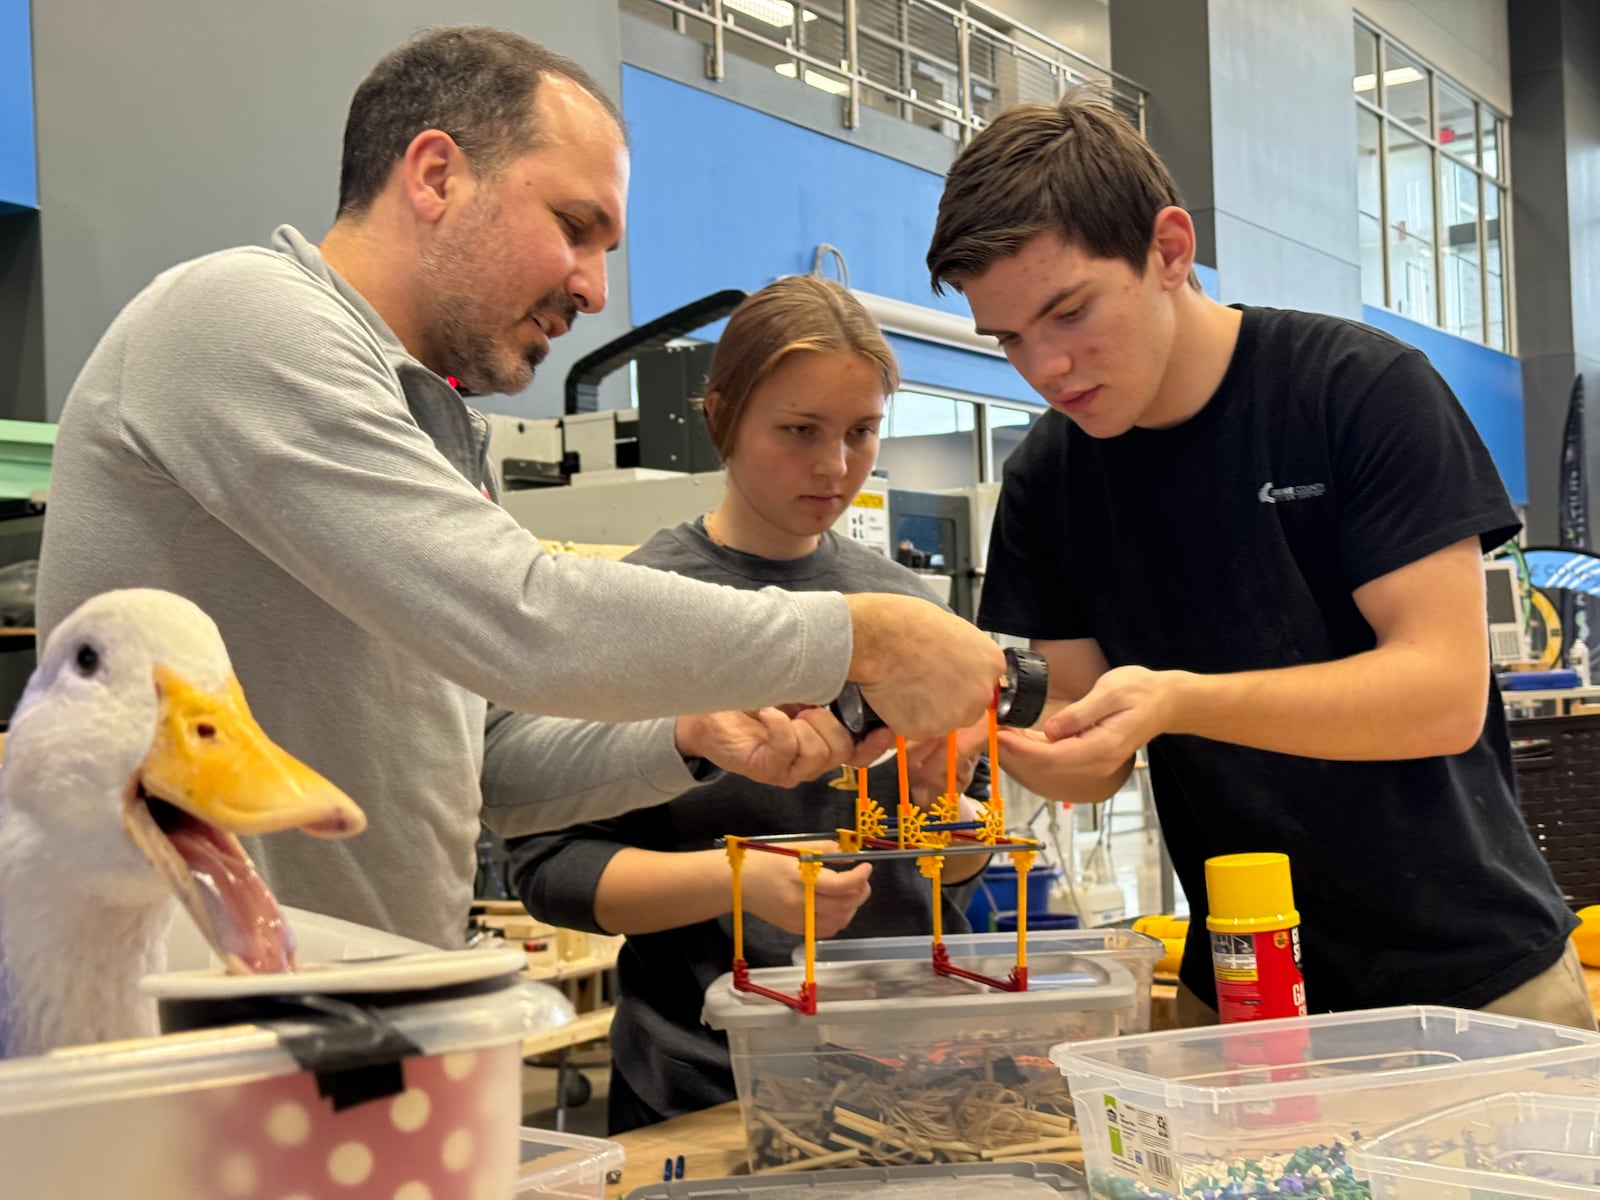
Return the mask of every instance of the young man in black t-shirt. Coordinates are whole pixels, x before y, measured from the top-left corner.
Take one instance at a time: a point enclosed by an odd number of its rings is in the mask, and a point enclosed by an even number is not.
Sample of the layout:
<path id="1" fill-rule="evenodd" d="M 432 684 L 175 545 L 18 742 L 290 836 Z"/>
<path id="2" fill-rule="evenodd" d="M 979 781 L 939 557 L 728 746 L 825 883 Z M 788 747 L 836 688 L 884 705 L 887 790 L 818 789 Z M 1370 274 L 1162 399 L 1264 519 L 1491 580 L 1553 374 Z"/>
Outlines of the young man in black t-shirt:
<path id="1" fill-rule="evenodd" d="M 934 281 L 965 293 L 979 329 L 996 335 L 1013 366 L 1051 406 L 1007 463 L 979 617 L 984 628 L 1027 637 L 1048 658 L 1055 709 L 1039 730 L 1003 733 L 1002 762 L 1029 788 L 1064 801 L 1102 801 L 1126 780 L 1136 749 L 1147 744 L 1162 831 L 1193 911 L 1179 1003 L 1187 1023 L 1215 1020 L 1203 864 L 1212 855 L 1254 851 L 1287 852 L 1302 920 L 1305 980 L 1312 1012 L 1435 1002 L 1593 1027 L 1594 1019 L 1568 933 L 1576 925 L 1518 813 L 1504 713 L 1488 660 L 1481 555 L 1519 527 L 1487 452 L 1453 395 L 1419 351 L 1352 321 L 1298 312 L 1221 306 L 1202 294 L 1192 274 L 1195 233 L 1165 166 L 1123 120 L 1095 101 L 1008 109 L 960 154 L 947 180 L 928 262 Z"/>

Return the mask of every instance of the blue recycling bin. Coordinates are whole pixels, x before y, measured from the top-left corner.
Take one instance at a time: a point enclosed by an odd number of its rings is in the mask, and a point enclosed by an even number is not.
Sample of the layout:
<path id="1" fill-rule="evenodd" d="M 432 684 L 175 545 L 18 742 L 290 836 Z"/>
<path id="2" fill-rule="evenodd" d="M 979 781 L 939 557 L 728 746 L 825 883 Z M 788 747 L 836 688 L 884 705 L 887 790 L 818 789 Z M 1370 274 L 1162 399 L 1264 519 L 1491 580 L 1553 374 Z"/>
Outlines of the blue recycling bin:
<path id="1" fill-rule="evenodd" d="M 983 871 L 966 911 L 971 928 L 977 933 L 996 929 L 997 914 L 1014 913 L 1019 909 L 1016 883 L 1018 877 L 1014 868 L 1006 864 L 990 866 Z M 1033 867 L 1028 874 L 1026 906 L 1030 915 L 1048 910 L 1049 894 L 1062 873 L 1057 867 L 1040 864 Z"/>

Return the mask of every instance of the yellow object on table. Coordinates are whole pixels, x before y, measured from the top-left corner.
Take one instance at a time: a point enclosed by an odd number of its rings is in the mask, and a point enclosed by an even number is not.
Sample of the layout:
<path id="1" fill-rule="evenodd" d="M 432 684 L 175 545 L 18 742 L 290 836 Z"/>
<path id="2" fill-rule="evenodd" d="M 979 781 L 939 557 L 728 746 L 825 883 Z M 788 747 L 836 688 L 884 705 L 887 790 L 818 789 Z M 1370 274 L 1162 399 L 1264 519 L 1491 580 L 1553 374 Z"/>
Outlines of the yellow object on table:
<path id="1" fill-rule="evenodd" d="M 1138 918 L 1134 924 L 1134 931 L 1161 940 L 1166 951 L 1166 955 L 1155 964 L 1154 971 L 1157 976 L 1176 977 L 1181 966 L 1189 925 L 1188 919 L 1167 915 L 1154 915 Z"/>
<path id="2" fill-rule="evenodd" d="M 1600 968 L 1600 906 L 1590 906 L 1577 911 L 1581 923 L 1571 936 L 1581 961 L 1586 966 Z"/>

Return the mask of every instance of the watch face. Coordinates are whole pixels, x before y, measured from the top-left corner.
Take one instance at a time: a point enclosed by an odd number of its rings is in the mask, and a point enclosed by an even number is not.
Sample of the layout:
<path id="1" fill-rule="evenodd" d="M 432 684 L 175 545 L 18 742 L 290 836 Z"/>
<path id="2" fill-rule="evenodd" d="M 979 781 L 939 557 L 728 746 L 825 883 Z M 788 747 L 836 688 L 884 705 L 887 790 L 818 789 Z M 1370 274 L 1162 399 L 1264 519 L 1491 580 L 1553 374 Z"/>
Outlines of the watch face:
<path id="1" fill-rule="evenodd" d="M 852 683 L 847 685 L 830 707 L 841 724 L 854 736 L 859 739 L 865 732 L 868 708 L 858 686 Z"/>

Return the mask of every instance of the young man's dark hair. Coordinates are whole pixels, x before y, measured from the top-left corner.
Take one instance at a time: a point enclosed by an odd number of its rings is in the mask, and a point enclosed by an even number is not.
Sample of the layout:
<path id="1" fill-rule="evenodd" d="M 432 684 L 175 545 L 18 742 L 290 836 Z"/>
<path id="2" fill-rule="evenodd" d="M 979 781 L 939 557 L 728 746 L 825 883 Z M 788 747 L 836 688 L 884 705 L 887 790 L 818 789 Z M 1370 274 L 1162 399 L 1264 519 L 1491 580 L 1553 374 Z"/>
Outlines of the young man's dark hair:
<path id="1" fill-rule="evenodd" d="M 539 133 L 535 121 L 537 85 L 547 75 L 566 77 L 597 100 L 622 129 L 622 116 L 594 79 L 575 62 L 509 31 L 484 27 L 453 27 L 424 32 L 385 56 L 359 85 L 352 100 L 345 127 L 338 207 L 339 217 L 358 215 L 373 202 L 414 137 L 426 129 L 438 129 L 452 136 L 478 172 L 492 176 L 507 160 L 539 148 Z"/>
<path id="2" fill-rule="evenodd" d="M 1146 266 L 1155 215 L 1163 208 L 1182 205 L 1179 192 L 1164 164 L 1132 125 L 1092 93 L 1076 89 L 1057 104 L 1029 103 L 1007 109 L 960 153 L 948 175 L 927 260 L 936 294 L 947 285 L 961 291 L 963 280 L 982 274 L 994 262 L 1009 257 L 1040 233 L 1053 233 L 1095 257 L 1122 259 L 1142 274 Z"/>

